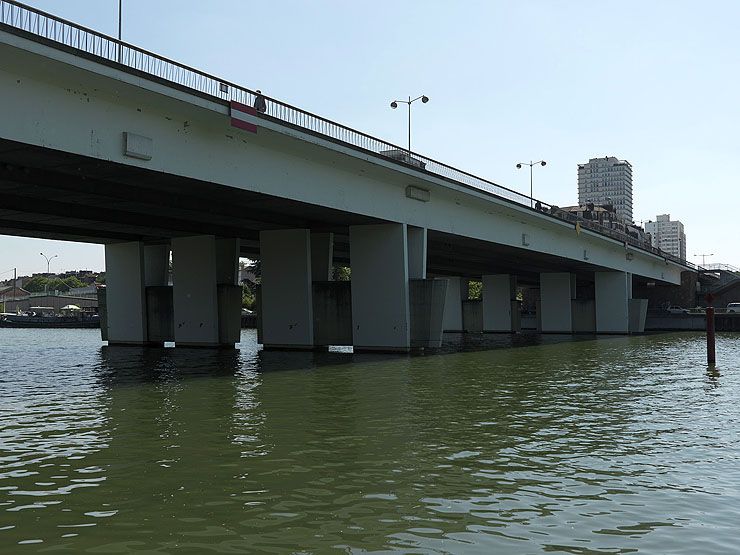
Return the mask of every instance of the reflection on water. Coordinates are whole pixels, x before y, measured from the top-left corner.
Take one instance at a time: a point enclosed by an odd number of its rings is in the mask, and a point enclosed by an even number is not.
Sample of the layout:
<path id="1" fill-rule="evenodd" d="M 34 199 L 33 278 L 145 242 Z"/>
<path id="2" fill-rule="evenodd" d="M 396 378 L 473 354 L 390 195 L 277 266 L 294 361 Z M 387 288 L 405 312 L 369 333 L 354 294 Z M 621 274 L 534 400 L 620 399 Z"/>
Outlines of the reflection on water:
<path id="1" fill-rule="evenodd" d="M 677 334 L 575 341 L 561 337 L 453 336 L 439 354 L 409 357 L 328 353 L 258 352 L 253 332 L 245 331 L 238 351 L 99 347 L 95 330 L 0 330 L 0 553 L 55 551 L 108 553 L 291 552 L 536 553 L 546 551 L 573 553 L 734 553 L 739 512 L 738 411 L 740 396 L 740 336 L 719 337 L 717 368 L 706 368 L 701 334 Z"/>

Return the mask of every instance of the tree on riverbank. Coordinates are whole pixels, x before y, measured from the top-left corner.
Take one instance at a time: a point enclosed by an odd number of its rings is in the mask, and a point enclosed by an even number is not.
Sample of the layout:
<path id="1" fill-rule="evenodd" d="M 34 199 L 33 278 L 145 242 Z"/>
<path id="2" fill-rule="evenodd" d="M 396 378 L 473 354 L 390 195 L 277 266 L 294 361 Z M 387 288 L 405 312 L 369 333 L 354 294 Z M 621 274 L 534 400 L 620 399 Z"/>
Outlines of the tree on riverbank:
<path id="1" fill-rule="evenodd" d="M 85 284 L 75 276 L 71 276 L 64 279 L 61 279 L 55 276 L 50 277 L 37 275 L 32 278 L 24 284 L 24 289 L 30 292 L 59 291 L 68 291 L 72 288 L 84 287 Z"/>

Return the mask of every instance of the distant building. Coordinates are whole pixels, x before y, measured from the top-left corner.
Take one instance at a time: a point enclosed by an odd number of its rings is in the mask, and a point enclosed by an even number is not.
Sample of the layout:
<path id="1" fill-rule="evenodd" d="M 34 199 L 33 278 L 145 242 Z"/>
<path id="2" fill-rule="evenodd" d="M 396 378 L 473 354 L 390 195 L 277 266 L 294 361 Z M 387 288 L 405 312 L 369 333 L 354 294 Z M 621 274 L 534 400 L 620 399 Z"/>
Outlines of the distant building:
<path id="1" fill-rule="evenodd" d="M 30 293 L 26 290 L 21 287 L 12 285 L 12 279 L 11 281 L 11 285 L 0 285 L 0 302 L 28 296 Z"/>
<path id="2" fill-rule="evenodd" d="M 650 243 L 650 238 L 643 228 L 625 220 L 617 214 L 614 206 L 609 204 L 599 206 L 592 203 L 586 203 L 586 204 L 575 206 L 562 207 L 561 210 L 571 213 L 587 221 L 592 221 L 604 227 L 624 233 L 638 240 L 646 243 Z"/>
<path id="3" fill-rule="evenodd" d="M 578 164 L 578 201 L 581 206 L 590 203 L 597 205 L 613 205 L 617 214 L 623 220 L 628 223 L 633 222 L 633 199 L 632 168 L 629 162 L 615 157 L 591 158 L 588 163 Z"/>
<path id="4" fill-rule="evenodd" d="M 686 237 L 683 224 L 679 221 L 670 221 L 670 214 L 658 215 L 655 222 L 650 221 L 645 223 L 645 229 L 651 236 L 652 244 L 661 250 L 685 260 L 686 258 Z"/>

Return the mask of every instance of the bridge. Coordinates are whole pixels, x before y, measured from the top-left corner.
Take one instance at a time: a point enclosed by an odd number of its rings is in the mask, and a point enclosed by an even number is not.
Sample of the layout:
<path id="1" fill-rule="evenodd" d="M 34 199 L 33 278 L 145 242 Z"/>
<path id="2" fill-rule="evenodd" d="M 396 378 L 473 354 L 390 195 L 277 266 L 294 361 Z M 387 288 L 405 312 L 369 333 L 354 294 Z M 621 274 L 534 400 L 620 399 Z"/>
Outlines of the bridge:
<path id="1" fill-rule="evenodd" d="M 438 346 L 443 330 L 461 330 L 467 279 L 483 280 L 482 327 L 485 332 L 518 331 L 516 288 L 522 284 L 538 289 L 537 313 L 541 332 L 629 333 L 643 329 L 647 301 L 632 298 L 632 284 L 680 284 L 682 272 L 697 268 L 631 236 L 578 217 L 555 206 L 271 98 L 265 98 L 265 112 L 253 110 L 256 92 L 11 0 L 0 0 L 0 207 L 0 233 L 105 244 L 107 281 L 105 338 L 112 344 L 146 344 L 174 340 L 176 345 L 217 346 L 238 342 L 240 291 L 237 281 L 238 256 L 261 259 L 260 340 L 267 348 L 313 348 L 328 345 L 353 345 L 355 349 L 405 351 L 415 346 Z M 331 267 L 338 262 L 351 266 L 351 282 L 331 282 Z M 171 255 L 173 286 L 166 281 Z"/>

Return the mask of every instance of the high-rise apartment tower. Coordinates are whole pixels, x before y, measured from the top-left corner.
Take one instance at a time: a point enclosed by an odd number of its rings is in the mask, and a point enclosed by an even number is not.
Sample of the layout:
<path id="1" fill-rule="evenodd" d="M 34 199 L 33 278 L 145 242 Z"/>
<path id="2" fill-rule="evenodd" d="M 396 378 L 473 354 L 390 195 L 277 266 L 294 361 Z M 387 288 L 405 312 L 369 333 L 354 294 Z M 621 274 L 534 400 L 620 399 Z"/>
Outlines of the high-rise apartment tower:
<path id="1" fill-rule="evenodd" d="M 679 221 L 670 221 L 670 214 L 658 215 L 655 222 L 650 221 L 645 223 L 645 231 L 651 235 L 651 239 L 652 245 L 668 253 L 681 258 L 682 260 L 686 260 L 686 237 L 683 224 Z"/>
<path id="2" fill-rule="evenodd" d="M 578 164 L 578 200 L 580 205 L 591 203 L 598 205 L 612 204 L 616 214 L 626 222 L 630 224 L 633 220 L 632 165 L 627 160 L 620 160 L 615 157 L 591 158 L 588 163 Z"/>

